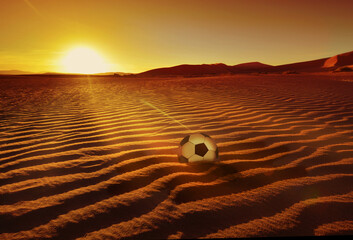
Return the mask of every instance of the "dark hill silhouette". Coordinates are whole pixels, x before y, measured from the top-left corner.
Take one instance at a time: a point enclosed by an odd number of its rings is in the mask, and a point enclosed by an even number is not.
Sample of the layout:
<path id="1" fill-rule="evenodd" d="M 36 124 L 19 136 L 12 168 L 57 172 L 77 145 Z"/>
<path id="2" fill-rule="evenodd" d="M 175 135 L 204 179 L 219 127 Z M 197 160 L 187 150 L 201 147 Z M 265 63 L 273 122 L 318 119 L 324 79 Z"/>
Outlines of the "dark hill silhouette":
<path id="1" fill-rule="evenodd" d="M 328 58 L 324 58 L 316 60 L 301 62 L 288 64 L 275 66 L 267 71 L 272 72 L 286 72 L 290 71 L 301 72 L 320 72 L 325 70 L 323 69 L 322 68 L 322 67 L 324 63 Z"/>
<path id="2" fill-rule="evenodd" d="M 274 67 L 271 65 L 269 65 L 258 62 L 248 62 L 250 63 L 245 63 L 232 66 L 229 66 L 230 70 L 231 68 L 232 73 L 247 73 L 263 71 L 268 71 L 266 70 L 271 69 Z"/>
<path id="3" fill-rule="evenodd" d="M 0 73 L 0 75 L 22 75 L 29 74 L 33 74 L 33 73 L 25 71 L 15 70 L 1 70 Z"/>
<path id="4" fill-rule="evenodd" d="M 339 67 L 345 66 L 353 64 L 353 51 L 341 54 L 328 58 L 324 58 L 316 60 L 302 62 L 275 66 L 269 71 L 272 72 L 283 72 L 287 71 L 308 72 L 319 72 L 333 70 Z"/>
<path id="5" fill-rule="evenodd" d="M 201 76 L 222 75 L 242 73 L 279 73 L 290 72 L 294 73 L 303 72 L 322 72 L 335 70 L 336 68 L 348 65 L 353 65 L 353 51 L 330 57 L 308 61 L 274 66 L 265 64 L 258 62 L 252 62 L 240 64 L 232 66 L 220 63 L 216 64 L 188 65 L 185 64 L 171 67 L 159 68 L 132 75 L 130 76 L 147 77 L 155 77 L 178 76 L 190 77 L 191 76 Z"/>
<path id="6" fill-rule="evenodd" d="M 217 75 L 221 75 L 238 73 L 240 72 L 245 73 L 250 72 L 267 69 L 273 67 L 270 65 L 268 65 L 257 62 L 252 62 L 231 66 L 222 63 L 214 64 L 190 65 L 185 64 L 172 67 L 160 68 L 154 69 L 144 72 L 137 74 L 138 76 L 145 77 L 168 76 L 198 76 Z"/>
<path id="7" fill-rule="evenodd" d="M 211 75 L 215 75 L 228 74 L 232 73 L 231 69 L 227 65 L 223 64 L 212 64 L 192 65 L 184 64 L 182 65 L 181 65 L 170 67 L 153 69 L 148 71 L 137 74 L 139 76 L 145 77 L 168 76 L 194 76 Z"/>

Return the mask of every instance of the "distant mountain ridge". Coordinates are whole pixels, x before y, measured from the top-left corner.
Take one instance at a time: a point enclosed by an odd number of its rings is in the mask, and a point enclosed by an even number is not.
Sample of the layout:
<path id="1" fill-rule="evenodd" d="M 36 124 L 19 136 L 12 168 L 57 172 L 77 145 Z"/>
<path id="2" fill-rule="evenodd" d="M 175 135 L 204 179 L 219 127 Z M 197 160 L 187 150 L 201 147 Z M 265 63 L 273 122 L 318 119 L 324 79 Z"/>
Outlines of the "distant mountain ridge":
<path id="1" fill-rule="evenodd" d="M 339 67 L 353 65 L 353 51 L 331 57 L 314 60 L 295 63 L 274 66 L 258 62 L 250 62 L 231 66 L 221 63 L 213 64 L 191 65 L 185 64 L 171 67 L 159 68 L 132 75 L 132 76 L 145 77 L 155 77 L 178 76 L 184 76 L 186 77 L 195 76 L 221 75 L 243 73 L 266 73 L 295 72 L 316 72 L 331 71 L 336 69 Z"/>
<path id="2" fill-rule="evenodd" d="M 34 74 L 31 72 L 23 71 L 19 70 L 0 70 L 0 75 L 19 75 Z"/>
<path id="3" fill-rule="evenodd" d="M 186 64 L 170 67 L 153 69 L 148 71 L 137 74 L 134 75 L 138 76 L 146 77 L 167 76 L 184 76 L 217 75 L 226 74 L 243 73 L 252 72 L 256 70 L 264 70 L 273 67 L 273 66 L 265 64 L 258 62 L 250 62 L 248 63 L 244 63 L 232 66 L 227 65 L 222 63 L 212 64 L 190 65 Z"/>

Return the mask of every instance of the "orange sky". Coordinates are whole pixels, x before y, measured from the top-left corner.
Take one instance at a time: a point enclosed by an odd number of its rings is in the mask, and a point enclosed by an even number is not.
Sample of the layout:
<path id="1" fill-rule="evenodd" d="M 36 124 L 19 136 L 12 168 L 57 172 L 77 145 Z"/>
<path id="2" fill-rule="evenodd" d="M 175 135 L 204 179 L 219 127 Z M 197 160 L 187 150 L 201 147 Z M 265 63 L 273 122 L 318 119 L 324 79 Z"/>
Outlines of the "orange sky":
<path id="1" fill-rule="evenodd" d="M 183 64 L 214 63 L 221 62 L 232 65 L 244 62 L 257 61 L 274 65 L 326 57 L 353 50 L 353 0 L 246 0 L 242 1 L 234 0 L 125 0 L 0 0 L 0 70 L 16 69 L 36 72 L 59 71 L 58 61 L 74 46 L 89 46 L 111 63 L 112 71 L 139 72 L 153 68 Z"/>

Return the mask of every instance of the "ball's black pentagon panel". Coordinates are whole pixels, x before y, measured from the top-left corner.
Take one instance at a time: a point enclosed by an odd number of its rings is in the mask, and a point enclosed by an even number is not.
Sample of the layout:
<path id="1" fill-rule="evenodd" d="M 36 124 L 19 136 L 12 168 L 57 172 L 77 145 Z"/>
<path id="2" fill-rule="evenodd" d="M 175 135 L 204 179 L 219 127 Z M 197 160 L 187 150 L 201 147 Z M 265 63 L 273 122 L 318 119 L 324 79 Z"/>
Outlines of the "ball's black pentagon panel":
<path id="1" fill-rule="evenodd" d="M 208 150 L 207 146 L 203 143 L 195 145 L 195 154 L 196 154 L 203 157 L 207 152 Z"/>
<path id="2" fill-rule="evenodd" d="M 209 137 L 205 137 L 205 141 L 204 142 L 208 149 L 214 151 L 216 151 L 217 146 L 213 139 Z"/>
<path id="3" fill-rule="evenodd" d="M 187 163 L 188 161 L 188 159 L 181 155 L 179 157 L 179 162 L 182 163 Z"/>
<path id="4" fill-rule="evenodd" d="M 181 146 L 188 142 L 189 140 L 190 135 L 187 136 L 183 138 L 185 139 L 182 139 L 182 141 L 180 143 Z"/>

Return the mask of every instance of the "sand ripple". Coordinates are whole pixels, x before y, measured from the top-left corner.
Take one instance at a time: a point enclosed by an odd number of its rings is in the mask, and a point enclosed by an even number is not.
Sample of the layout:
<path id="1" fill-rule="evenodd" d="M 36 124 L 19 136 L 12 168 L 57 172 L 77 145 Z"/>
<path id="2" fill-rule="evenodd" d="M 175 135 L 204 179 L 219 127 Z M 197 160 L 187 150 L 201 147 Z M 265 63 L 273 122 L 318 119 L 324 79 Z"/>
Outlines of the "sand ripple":
<path id="1" fill-rule="evenodd" d="M 329 75 L 299 75 L 293 76 L 270 75 L 176 79 L 113 79 L 108 77 L 59 79 L 0 78 L 0 239 L 131 239 L 202 238 L 327 235 L 353 234 L 353 83 Z M 221 162 L 217 164 L 193 165 L 180 164 L 176 158 L 178 142 L 190 132 L 204 132 L 213 137 L 219 146 Z"/>

